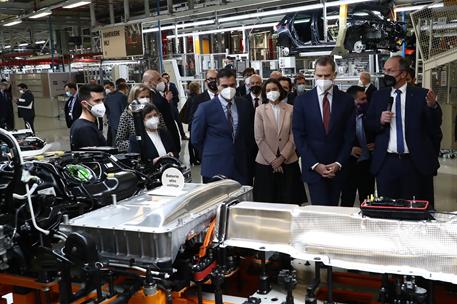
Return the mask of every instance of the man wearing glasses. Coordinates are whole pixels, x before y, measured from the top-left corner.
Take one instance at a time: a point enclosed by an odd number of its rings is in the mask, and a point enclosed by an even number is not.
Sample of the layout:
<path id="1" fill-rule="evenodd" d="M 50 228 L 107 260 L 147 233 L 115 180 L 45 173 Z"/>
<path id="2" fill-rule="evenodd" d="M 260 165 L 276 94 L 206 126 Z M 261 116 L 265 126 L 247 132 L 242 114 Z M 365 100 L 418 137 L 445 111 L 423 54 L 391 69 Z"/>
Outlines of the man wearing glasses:
<path id="1" fill-rule="evenodd" d="M 374 93 L 368 112 L 367 127 L 376 134 L 371 170 L 377 181 L 378 194 L 384 197 L 423 200 L 429 200 L 433 209 L 433 176 L 437 174 L 437 170 L 439 166 L 438 158 L 440 143 L 442 138 L 441 125 L 442 113 L 436 101 L 436 97 L 432 91 L 412 86 L 407 84 L 408 70 L 408 62 L 400 56 L 394 56 L 387 60 L 384 66 L 384 82 L 387 87 Z"/>

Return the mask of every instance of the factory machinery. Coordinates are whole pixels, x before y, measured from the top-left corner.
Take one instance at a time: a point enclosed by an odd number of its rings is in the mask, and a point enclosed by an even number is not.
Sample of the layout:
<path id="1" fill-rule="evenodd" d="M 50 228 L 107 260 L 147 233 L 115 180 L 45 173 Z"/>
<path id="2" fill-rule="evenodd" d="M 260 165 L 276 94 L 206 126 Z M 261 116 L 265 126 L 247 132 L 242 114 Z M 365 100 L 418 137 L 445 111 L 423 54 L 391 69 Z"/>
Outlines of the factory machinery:
<path id="1" fill-rule="evenodd" d="M 167 162 L 154 168 L 145 168 L 138 155 L 121 154 L 113 155 L 105 151 L 92 150 L 49 154 L 42 157 L 23 158 L 15 137 L 0 129 L 1 154 L 0 169 L 0 295 L 12 294 L 13 303 L 116 303 L 199 304 L 322 303 L 455 303 L 457 298 L 453 287 L 457 282 L 457 223 L 455 214 L 434 214 L 433 218 L 419 221 L 366 217 L 356 208 L 282 205 L 252 202 L 252 188 L 227 179 L 207 184 L 186 183 L 181 191 L 171 196 L 155 196 L 153 188 L 160 186 L 160 175 L 166 167 L 173 166 L 183 172 L 189 182 L 188 170 L 177 164 Z M 308 270 L 314 275 L 308 280 L 300 275 Z M 328 274 L 322 280 L 321 272 Z"/>

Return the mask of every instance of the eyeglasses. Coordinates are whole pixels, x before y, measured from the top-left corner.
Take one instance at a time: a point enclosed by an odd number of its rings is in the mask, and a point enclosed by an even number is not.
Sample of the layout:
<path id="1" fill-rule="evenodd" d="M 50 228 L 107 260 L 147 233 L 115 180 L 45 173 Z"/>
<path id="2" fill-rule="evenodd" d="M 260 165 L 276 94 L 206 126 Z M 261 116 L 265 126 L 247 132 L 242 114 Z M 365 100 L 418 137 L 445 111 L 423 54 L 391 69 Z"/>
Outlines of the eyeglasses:
<path id="1" fill-rule="evenodd" d="M 403 72 L 403 70 L 391 70 L 387 69 L 389 70 L 383 70 L 384 75 L 385 74 L 389 74 L 399 72 Z"/>
<path id="2" fill-rule="evenodd" d="M 218 79 L 214 78 L 207 78 L 206 81 L 210 82 L 211 81 L 215 81 Z"/>

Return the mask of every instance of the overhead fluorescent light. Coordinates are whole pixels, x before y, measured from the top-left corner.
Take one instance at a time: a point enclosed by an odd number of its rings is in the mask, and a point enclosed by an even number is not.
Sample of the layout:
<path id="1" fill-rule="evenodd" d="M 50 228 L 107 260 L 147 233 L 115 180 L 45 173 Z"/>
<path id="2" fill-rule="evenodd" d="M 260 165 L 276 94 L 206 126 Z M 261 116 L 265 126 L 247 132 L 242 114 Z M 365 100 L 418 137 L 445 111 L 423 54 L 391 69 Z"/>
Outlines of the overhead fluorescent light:
<path id="1" fill-rule="evenodd" d="M 437 8 L 442 7 L 445 5 L 442 3 L 437 3 L 439 4 L 425 5 L 408 6 L 400 7 L 395 7 L 394 9 L 396 13 L 403 12 L 415 11 L 420 10 L 426 7 L 431 8 Z"/>
<path id="2" fill-rule="evenodd" d="M 323 4 L 310 4 L 312 5 L 307 5 L 296 7 L 284 9 L 274 10 L 263 12 L 254 13 L 221 18 L 219 18 L 219 23 L 241 20 L 257 18 L 277 15 L 281 15 L 295 12 L 312 10 L 317 9 L 321 9 L 324 7 Z M 326 7 L 330 7 L 339 6 L 343 4 L 351 4 L 367 2 L 375 0 L 344 0 L 340 1 L 326 2 Z"/>
<path id="3" fill-rule="evenodd" d="M 20 47 L 24 47 L 29 45 L 29 43 L 22 43 L 18 45 Z"/>
<path id="4" fill-rule="evenodd" d="M 11 45 L 8 45 L 4 46 L 4 49 L 10 49 L 11 47 Z"/>
<path id="5" fill-rule="evenodd" d="M 50 11 L 45 11 L 41 12 L 37 12 L 33 15 L 28 18 L 32 19 L 36 19 L 48 16 L 52 14 L 52 12 Z"/>
<path id="6" fill-rule="evenodd" d="M 269 23 L 253 25 L 242 26 L 226 28 L 219 29 L 215 30 L 211 30 L 194 33 L 188 33 L 176 35 L 171 35 L 167 36 L 167 39 L 170 39 L 184 37 L 193 36 L 194 34 L 201 35 L 226 32 L 232 31 L 236 31 L 252 29 L 263 28 L 273 27 L 273 26 L 277 25 L 277 22 L 274 23 Z"/>
<path id="7" fill-rule="evenodd" d="M 74 2 L 70 4 L 68 4 L 63 6 L 64 9 L 70 9 L 86 5 L 91 3 L 91 1 L 76 1 L 78 2 Z"/>
<path id="8" fill-rule="evenodd" d="M 174 25 L 169 25 L 161 27 L 161 30 L 168 30 L 175 29 L 175 27 L 179 29 L 180 28 L 196 27 L 197 26 L 208 25 L 216 23 L 214 19 L 211 20 L 206 20 L 189 23 L 176 24 L 176 26 Z M 155 28 L 151 28 L 143 30 L 143 33 L 157 32 L 158 30 L 158 28 L 156 26 Z"/>
<path id="9" fill-rule="evenodd" d="M 47 42 L 44 40 L 39 40 L 41 41 L 36 41 L 35 44 L 44 44 Z"/>
<path id="10" fill-rule="evenodd" d="M 22 23 L 22 20 L 19 19 L 8 23 L 6 23 L 2 25 L 7 27 L 16 25 Z"/>

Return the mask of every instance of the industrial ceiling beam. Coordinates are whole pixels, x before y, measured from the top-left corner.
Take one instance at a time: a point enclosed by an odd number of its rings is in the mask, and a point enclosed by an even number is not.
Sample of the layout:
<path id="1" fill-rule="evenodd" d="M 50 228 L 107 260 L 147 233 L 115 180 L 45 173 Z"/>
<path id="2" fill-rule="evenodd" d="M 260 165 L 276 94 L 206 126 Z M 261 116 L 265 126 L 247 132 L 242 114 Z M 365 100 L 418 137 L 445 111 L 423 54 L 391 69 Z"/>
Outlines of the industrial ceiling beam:
<path id="1" fill-rule="evenodd" d="M 127 22 L 130 20 L 130 13 L 129 0 L 125 0 L 123 1 L 124 5 L 124 21 Z"/>
<path id="2" fill-rule="evenodd" d="M 167 0 L 167 9 L 169 14 L 172 15 L 173 13 L 173 0 Z"/>
<path id="3" fill-rule="evenodd" d="M 173 22 L 177 22 L 191 19 L 195 19 L 214 16 L 216 12 L 220 17 L 221 12 L 230 13 L 240 12 L 250 10 L 254 10 L 260 7 L 267 8 L 266 4 L 272 7 L 292 4 L 304 4 L 315 3 L 315 1 L 309 0 L 310 1 L 276 0 L 243 0 L 245 1 L 230 2 L 225 5 L 219 5 L 207 6 L 200 8 L 178 12 L 174 12 L 174 15 L 167 14 L 144 18 L 145 17 L 133 18 L 127 22 L 123 22 L 112 25 L 106 25 L 97 27 L 92 29 L 94 31 L 98 31 L 104 28 L 129 24 L 145 23 L 146 22 L 157 23 L 158 19 L 162 22 L 166 21 Z"/>

